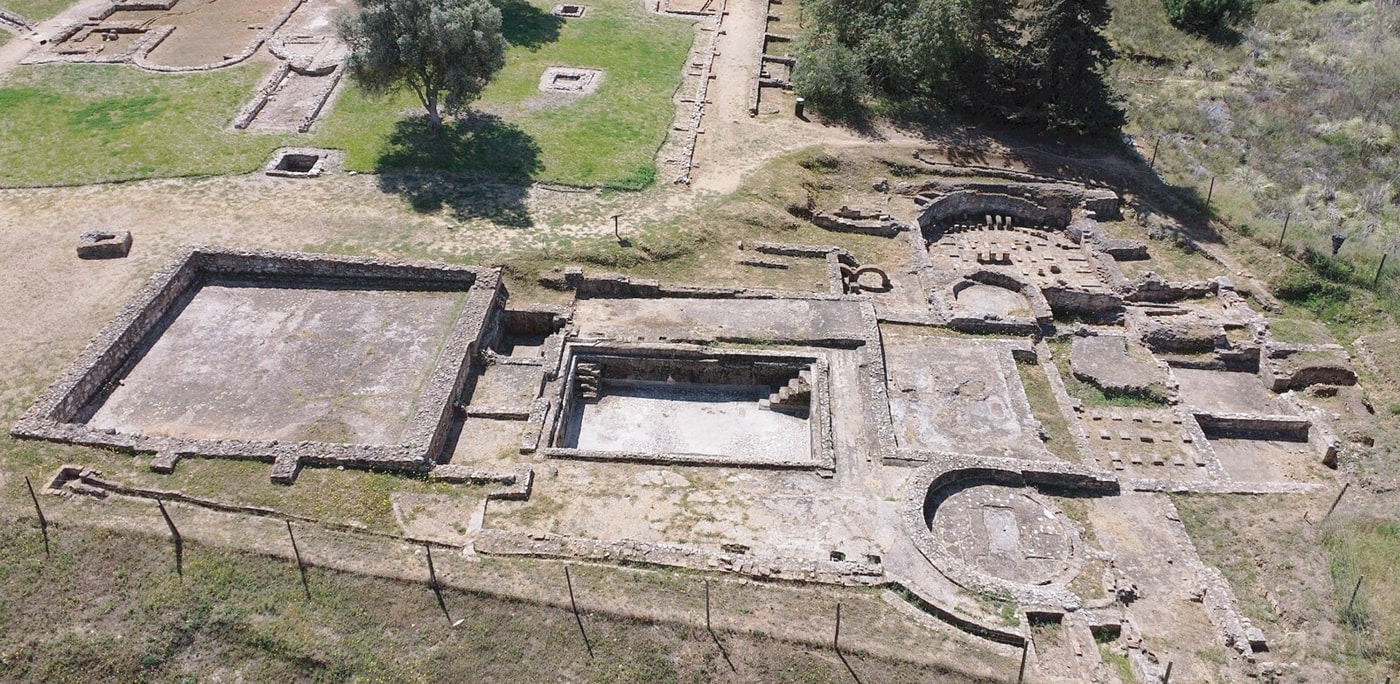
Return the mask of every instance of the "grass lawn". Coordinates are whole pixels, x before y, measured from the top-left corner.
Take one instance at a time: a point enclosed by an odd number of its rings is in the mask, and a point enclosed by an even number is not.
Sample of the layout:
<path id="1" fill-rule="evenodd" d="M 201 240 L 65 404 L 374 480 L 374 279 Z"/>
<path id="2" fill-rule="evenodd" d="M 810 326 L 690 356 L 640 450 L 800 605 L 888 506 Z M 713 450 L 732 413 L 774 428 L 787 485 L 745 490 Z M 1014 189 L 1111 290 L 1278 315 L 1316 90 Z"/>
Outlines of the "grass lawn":
<path id="1" fill-rule="evenodd" d="M 348 169 L 375 171 L 399 168 L 428 168 L 493 174 L 579 185 L 600 185 L 634 189 L 648 186 L 655 176 L 655 153 L 664 140 L 675 110 L 672 100 L 692 38 L 690 22 L 653 15 L 631 0 L 604 0 L 590 4 L 585 18 L 565 21 L 548 15 L 552 0 L 502 2 L 510 45 L 505 67 L 473 106 L 473 113 L 438 138 L 425 129 L 416 98 L 408 91 L 383 98 L 370 98 L 354 87 L 348 89 L 316 137 L 316 144 L 346 149 Z M 573 100 L 546 96 L 537 89 L 540 76 L 548 66 L 599 68 L 606 76 L 596 93 Z"/>
<path id="2" fill-rule="evenodd" d="M 112 181 L 140 178 L 245 172 L 257 167 L 273 149 L 291 137 L 252 135 L 231 130 L 231 119 L 261 78 L 266 65 L 251 65 L 218 72 L 184 75 L 150 74 L 132 67 L 95 65 L 56 65 L 17 68 L 0 91 L 0 186 L 22 186 Z"/>
<path id="3" fill-rule="evenodd" d="M 1083 458 L 1069 430 L 1069 425 L 1064 416 L 1055 397 L 1049 381 L 1040 365 L 1017 362 L 1016 366 L 1034 416 L 1045 427 L 1050 438 L 1046 443 L 1046 448 L 1058 456 L 1076 462 L 1081 462 Z"/>
<path id="4" fill-rule="evenodd" d="M 426 130 L 417 100 L 408 91 L 373 100 L 350 84 L 313 136 L 251 134 L 230 129 L 231 121 L 270 67 L 263 63 L 191 75 L 154 74 L 123 66 L 55 65 L 18 68 L 0 90 L 0 186 L 73 184 L 159 177 L 235 174 L 256 170 L 276 146 L 304 143 L 346 149 L 348 169 L 366 171 L 420 168 L 580 185 L 640 189 L 655 180 L 655 157 L 675 112 L 672 100 L 692 38 L 691 22 L 653 15 L 629 0 L 604 0 L 590 5 L 585 19 L 565 21 L 549 15 L 550 2 L 503 1 L 510 45 L 504 69 L 469 114 L 438 135 Z M 541 72 L 551 64 L 597 68 L 606 73 L 598 92 L 573 101 L 545 97 L 536 89 Z"/>
<path id="5" fill-rule="evenodd" d="M 74 3 L 74 0 L 5 0 L 0 3 L 0 7 L 35 23 L 51 18 Z"/>

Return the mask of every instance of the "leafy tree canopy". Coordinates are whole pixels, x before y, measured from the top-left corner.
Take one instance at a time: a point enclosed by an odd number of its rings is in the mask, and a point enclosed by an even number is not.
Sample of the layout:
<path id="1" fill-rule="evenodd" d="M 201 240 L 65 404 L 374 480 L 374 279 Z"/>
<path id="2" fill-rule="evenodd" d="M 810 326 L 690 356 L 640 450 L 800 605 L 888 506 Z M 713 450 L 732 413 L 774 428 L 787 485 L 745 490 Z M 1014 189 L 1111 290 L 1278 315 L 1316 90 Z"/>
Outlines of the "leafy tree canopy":
<path id="1" fill-rule="evenodd" d="M 487 0 L 357 0 L 359 12 L 353 16 L 341 14 L 338 23 L 340 37 L 352 48 L 347 70 L 367 92 L 382 93 L 406 85 L 416 94 L 426 111 L 431 128 L 438 129 L 442 127 L 442 112 L 458 112 L 479 95 L 491 78 L 504 64 L 505 41 L 500 10 Z"/>
<path id="2" fill-rule="evenodd" d="M 1253 0 L 1161 0 L 1169 20 L 1175 27 L 1195 34 L 1206 34 L 1216 29 L 1252 16 L 1255 10 Z"/>
<path id="3" fill-rule="evenodd" d="M 942 0 L 806 0 L 811 27 L 801 48 L 794 78 L 797 89 L 821 109 L 839 79 L 847 79 L 850 69 L 839 59 L 854 58 L 865 78 L 862 84 L 887 101 L 923 103 L 974 116 L 1080 133 L 1107 134 L 1118 131 L 1124 119 L 1117 98 L 1104 79 L 1104 71 L 1115 56 L 1101 32 L 1110 15 L 1106 0 Z"/>

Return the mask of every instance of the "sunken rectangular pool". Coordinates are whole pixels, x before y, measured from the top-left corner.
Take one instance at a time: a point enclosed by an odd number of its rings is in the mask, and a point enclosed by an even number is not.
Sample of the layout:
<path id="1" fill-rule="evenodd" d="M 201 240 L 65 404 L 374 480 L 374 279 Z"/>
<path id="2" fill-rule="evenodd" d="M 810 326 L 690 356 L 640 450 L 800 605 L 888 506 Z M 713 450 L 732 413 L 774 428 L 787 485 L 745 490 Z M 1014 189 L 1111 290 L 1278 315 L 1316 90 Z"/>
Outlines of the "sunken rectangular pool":
<path id="1" fill-rule="evenodd" d="M 803 468 L 821 467 L 829 461 L 828 364 L 822 354 L 757 351 L 734 351 L 659 345 L 647 346 L 572 344 L 566 350 L 562 405 L 547 454 L 554 457 L 651 462 Z"/>

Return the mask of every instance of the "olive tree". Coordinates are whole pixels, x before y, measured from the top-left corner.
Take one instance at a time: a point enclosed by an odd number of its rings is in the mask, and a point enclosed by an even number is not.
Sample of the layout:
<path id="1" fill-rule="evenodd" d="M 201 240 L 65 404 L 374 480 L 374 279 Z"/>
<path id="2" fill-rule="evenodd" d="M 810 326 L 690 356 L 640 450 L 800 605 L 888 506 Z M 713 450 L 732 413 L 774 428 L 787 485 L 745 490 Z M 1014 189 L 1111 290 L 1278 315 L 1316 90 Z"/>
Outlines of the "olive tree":
<path id="1" fill-rule="evenodd" d="M 494 74 L 503 66 L 505 44 L 500 10 L 487 0 L 356 0 L 360 10 L 354 15 L 342 14 L 338 20 L 339 35 L 352 51 L 347 65 L 350 76 L 369 93 L 383 93 L 405 85 L 415 93 L 426 111 L 430 127 L 441 129 L 443 112 L 455 113 L 478 96 Z"/>

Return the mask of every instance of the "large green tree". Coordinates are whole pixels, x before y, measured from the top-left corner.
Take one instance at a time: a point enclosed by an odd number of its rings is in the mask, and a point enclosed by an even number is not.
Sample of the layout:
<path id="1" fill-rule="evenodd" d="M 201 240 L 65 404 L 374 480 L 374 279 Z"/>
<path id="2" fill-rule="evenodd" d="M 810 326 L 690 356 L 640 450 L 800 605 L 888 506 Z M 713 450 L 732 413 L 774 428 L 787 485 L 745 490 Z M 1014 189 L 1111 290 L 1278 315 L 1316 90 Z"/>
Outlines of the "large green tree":
<path id="1" fill-rule="evenodd" d="M 804 7 L 812 20 L 808 46 L 828 50 L 832 43 L 843 45 L 863 66 L 872 90 L 893 100 L 917 99 L 940 103 L 952 109 L 985 109 L 986 104 L 999 101 L 995 96 L 1007 81 L 1009 58 L 1016 53 L 1018 33 L 1015 21 L 1016 0 L 808 0 Z M 806 55 L 800 55 L 798 69 Z"/>
<path id="2" fill-rule="evenodd" d="M 814 77 L 850 73 L 849 59 L 860 65 L 870 90 L 887 102 L 930 105 L 981 119 L 1016 121 L 1050 129 L 1099 134 L 1117 130 L 1124 120 L 1116 96 L 1104 79 L 1104 71 L 1115 55 L 1101 32 L 1111 13 L 1105 0 L 805 0 L 804 8 L 811 19 L 797 66 L 796 88 L 818 95 L 840 91 L 842 77 Z M 832 101 L 847 102 L 837 98 L 814 97 L 814 104 Z"/>
<path id="3" fill-rule="evenodd" d="M 443 112 L 456 113 L 478 96 L 493 75 L 503 67 L 505 46 L 500 9 L 486 0 L 357 0 L 359 11 L 354 16 L 342 14 L 338 22 L 340 37 L 350 46 L 349 73 L 360 86 L 372 93 L 382 93 L 406 85 L 416 94 L 425 109 L 432 129 L 441 129 Z"/>
<path id="4" fill-rule="evenodd" d="M 1020 99 L 1022 106 L 1016 117 L 1022 121 L 1054 130 L 1100 135 L 1119 131 L 1124 121 L 1124 112 L 1116 95 L 1105 79 L 1105 71 L 1117 55 L 1102 32 L 1112 16 L 1106 0 L 1031 0 L 1030 32 L 1020 73 Z"/>

